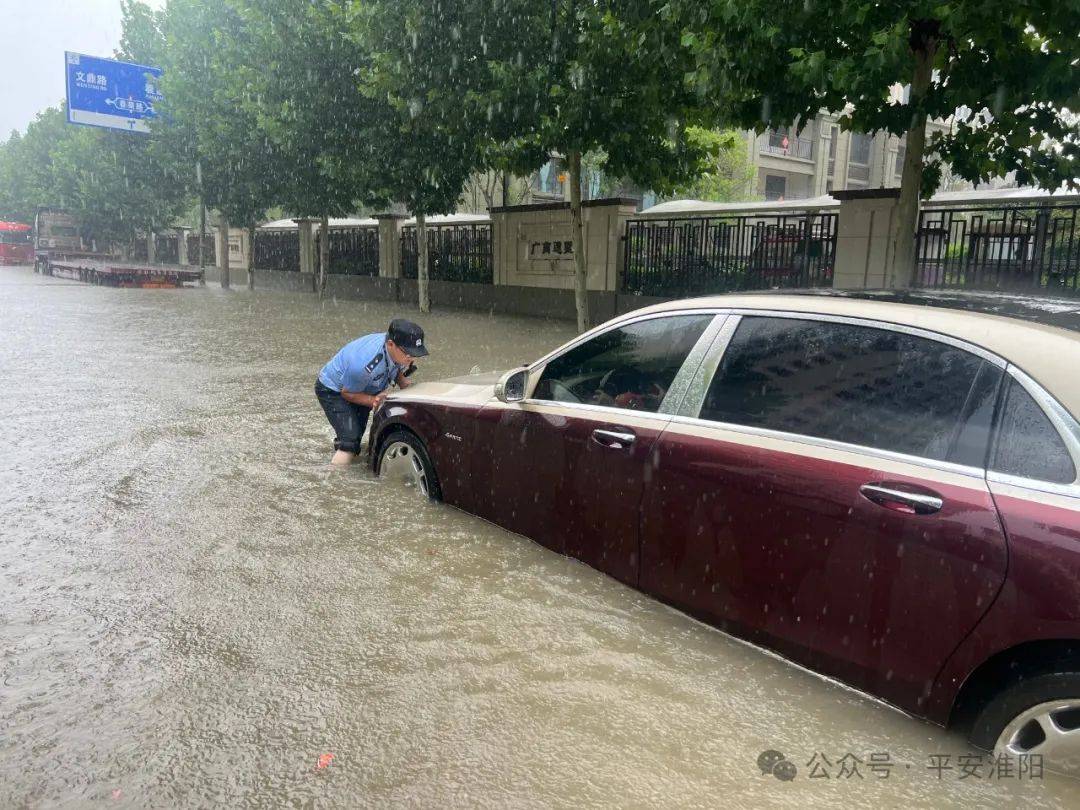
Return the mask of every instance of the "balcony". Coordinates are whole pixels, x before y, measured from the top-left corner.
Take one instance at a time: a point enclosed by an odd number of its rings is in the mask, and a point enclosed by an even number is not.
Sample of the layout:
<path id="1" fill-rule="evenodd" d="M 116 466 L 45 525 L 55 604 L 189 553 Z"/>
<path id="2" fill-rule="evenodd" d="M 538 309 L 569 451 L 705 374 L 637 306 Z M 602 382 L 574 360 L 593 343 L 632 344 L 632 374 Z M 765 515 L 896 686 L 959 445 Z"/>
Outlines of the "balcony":
<path id="1" fill-rule="evenodd" d="M 785 157 L 791 157 L 809 161 L 813 159 L 813 140 L 809 138 L 791 136 L 784 130 L 775 131 L 771 130 L 759 137 L 759 149 L 760 153 Z"/>

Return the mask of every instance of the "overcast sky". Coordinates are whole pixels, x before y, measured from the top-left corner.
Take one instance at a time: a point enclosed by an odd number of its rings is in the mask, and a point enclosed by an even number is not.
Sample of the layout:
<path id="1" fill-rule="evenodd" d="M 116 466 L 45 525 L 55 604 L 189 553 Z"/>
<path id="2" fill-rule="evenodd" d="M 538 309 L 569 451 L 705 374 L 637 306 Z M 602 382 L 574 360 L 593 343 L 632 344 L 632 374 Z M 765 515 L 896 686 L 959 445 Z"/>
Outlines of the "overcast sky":
<path id="1" fill-rule="evenodd" d="M 72 51 L 96 56 L 111 57 L 118 46 L 121 32 L 121 0 L 0 0 L 0 140 L 6 140 L 13 128 L 23 131 L 38 112 L 63 100 L 65 95 L 64 72 L 64 51 Z M 150 0 L 149 5 L 160 8 L 165 0 Z"/>

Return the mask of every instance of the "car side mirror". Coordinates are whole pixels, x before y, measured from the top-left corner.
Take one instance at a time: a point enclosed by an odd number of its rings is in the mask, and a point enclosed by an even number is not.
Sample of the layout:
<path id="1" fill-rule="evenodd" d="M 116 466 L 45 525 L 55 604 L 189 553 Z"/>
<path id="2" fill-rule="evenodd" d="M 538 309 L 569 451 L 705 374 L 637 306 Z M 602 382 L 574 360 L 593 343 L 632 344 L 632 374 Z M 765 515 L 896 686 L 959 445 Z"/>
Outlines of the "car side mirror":
<path id="1" fill-rule="evenodd" d="M 496 398 L 500 401 L 505 403 L 518 402 L 524 399 L 527 390 L 528 368 L 518 368 L 505 373 L 496 384 L 494 390 Z"/>

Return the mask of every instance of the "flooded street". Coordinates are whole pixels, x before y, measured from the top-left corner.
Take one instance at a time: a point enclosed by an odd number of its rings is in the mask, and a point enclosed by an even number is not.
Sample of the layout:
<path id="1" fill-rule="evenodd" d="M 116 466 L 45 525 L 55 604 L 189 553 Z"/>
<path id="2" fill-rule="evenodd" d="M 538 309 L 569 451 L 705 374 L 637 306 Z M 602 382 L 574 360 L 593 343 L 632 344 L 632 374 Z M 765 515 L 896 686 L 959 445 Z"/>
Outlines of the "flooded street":
<path id="1" fill-rule="evenodd" d="M 206 290 L 118 290 L 44 278 L 24 268 L 2 268 L 0 280 L 0 807 L 302 807 L 413 806 L 912 807 L 1059 807 L 1080 805 L 1080 783 L 1058 778 L 964 772 L 960 759 L 973 754 L 963 740 L 720 634 L 586 567 L 454 509 L 425 502 L 374 479 L 364 465 L 331 471 L 332 434 L 311 390 L 321 365 L 348 339 L 383 328 L 401 309 L 385 303 L 317 301 L 312 296 Z M 418 319 L 433 351 L 415 380 L 495 370 L 533 359 L 572 336 L 571 324 L 443 310 Z M 798 770 L 790 782 L 762 772 L 756 761 L 769 749 L 781 752 Z M 844 756 L 858 757 L 857 774 L 840 772 Z"/>

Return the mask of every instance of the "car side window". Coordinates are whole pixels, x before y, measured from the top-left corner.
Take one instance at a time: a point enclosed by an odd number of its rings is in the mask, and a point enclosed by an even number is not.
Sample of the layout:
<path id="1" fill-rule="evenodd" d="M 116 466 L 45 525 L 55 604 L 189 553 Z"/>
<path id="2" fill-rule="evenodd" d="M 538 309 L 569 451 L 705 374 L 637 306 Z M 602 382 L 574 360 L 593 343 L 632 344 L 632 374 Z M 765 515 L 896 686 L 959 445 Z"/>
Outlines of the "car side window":
<path id="1" fill-rule="evenodd" d="M 607 331 L 571 349 L 547 364 L 532 394 L 537 399 L 625 408 L 656 413 L 673 380 L 691 350 L 713 318 L 712 314 L 662 317 L 641 321 Z"/>
<path id="2" fill-rule="evenodd" d="M 974 385 L 985 362 L 982 358 L 951 345 L 897 331 L 834 322 L 767 317 L 744 317 L 726 350 L 704 400 L 700 418 L 827 439 L 938 460 L 952 460 L 959 446 L 965 417 L 985 417 L 986 386 L 994 381 L 992 374 L 977 393 Z M 970 457 L 977 434 L 962 443 Z"/>
<path id="3" fill-rule="evenodd" d="M 1044 412 L 1018 381 L 1011 379 L 1008 385 L 998 425 L 998 431 L 991 469 L 997 472 L 1051 483 L 1072 483 L 1076 478 L 1075 466 L 1059 434 Z"/>

